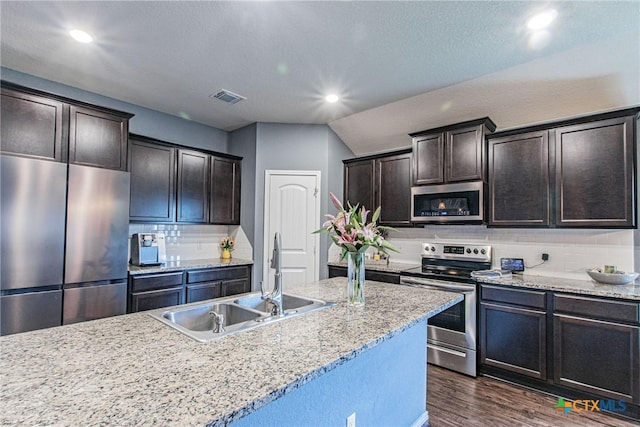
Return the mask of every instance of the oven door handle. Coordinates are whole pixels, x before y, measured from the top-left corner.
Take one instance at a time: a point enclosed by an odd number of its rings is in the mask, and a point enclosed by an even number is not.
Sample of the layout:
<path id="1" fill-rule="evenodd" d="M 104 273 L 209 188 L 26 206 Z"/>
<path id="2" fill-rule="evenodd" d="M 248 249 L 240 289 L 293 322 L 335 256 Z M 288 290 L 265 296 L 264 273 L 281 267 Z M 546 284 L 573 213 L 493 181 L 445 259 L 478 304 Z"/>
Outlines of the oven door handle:
<path id="1" fill-rule="evenodd" d="M 420 280 L 418 279 L 404 278 L 404 276 L 401 280 L 401 285 L 417 285 L 423 287 L 427 289 L 449 291 L 459 292 L 464 293 L 471 293 L 475 292 L 475 285 L 468 285 L 468 286 L 446 283 L 435 281 L 428 281 L 424 279 Z"/>

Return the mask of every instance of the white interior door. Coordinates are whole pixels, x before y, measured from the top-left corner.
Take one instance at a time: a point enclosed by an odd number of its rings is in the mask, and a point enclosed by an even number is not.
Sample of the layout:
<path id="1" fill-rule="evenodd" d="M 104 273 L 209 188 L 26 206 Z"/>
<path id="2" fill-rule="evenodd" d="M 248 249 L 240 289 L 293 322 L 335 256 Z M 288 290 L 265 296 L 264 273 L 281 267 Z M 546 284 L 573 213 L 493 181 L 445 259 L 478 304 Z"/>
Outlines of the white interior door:
<path id="1" fill-rule="evenodd" d="M 275 232 L 279 232 L 281 236 L 282 252 L 281 264 L 283 285 L 304 283 L 313 282 L 319 280 L 319 235 L 312 232 L 318 228 L 320 213 L 320 171 L 273 171 L 267 170 L 265 174 L 265 193 L 264 282 L 268 289 L 272 289 L 274 281 L 273 271 L 269 269 L 273 250 Z"/>

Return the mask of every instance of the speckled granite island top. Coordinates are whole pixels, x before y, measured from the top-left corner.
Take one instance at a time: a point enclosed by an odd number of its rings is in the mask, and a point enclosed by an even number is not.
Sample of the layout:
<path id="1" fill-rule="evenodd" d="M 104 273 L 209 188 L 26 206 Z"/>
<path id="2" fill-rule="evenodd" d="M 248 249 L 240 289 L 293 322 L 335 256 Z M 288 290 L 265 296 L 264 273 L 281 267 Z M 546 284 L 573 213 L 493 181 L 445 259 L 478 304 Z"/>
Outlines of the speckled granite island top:
<path id="1" fill-rule="evenodd" d="M 346 278 L 334 278 L 307 285 L 285 287 L 286 292 L 338 302 L 335 306 L 227 337 L 205 344 L 194 341 L 143 312 L 8 336 L 0 337 L 0 425 L 18 425 L 224 425 L 236 420 L 352 359 L 369 349 L 462 300 L 462 295 L 366 281 L 366 306 L 364 310 L 346 307 L 345 298 Z"/>
<path id="2" fill-rule="evenodd" d="M 211 258 L 213 259 L 190 260 L 170 261 L 163 265 L 143 267 L 133 265 L 129 265 L 129 275 L 135 275 L 168 272 L 194 269 L 226 267 L 246 265 L 252 265 L 254 261 L 232 258 L 228 260 L 223 260 L 219 258 Z"/>
<path id="3" fill-rule="evenodd" d="M 640 301 L 640 284 L 636 282 L 626 285 L 613 285 L 601 284 L 591 280 L 578 280 L 526 275 L 514 275 L 510 278 L 490 279 L 475 279 L 481 283 L 487 283 L 536 289 L 557 291 L 570 293 Z"/>

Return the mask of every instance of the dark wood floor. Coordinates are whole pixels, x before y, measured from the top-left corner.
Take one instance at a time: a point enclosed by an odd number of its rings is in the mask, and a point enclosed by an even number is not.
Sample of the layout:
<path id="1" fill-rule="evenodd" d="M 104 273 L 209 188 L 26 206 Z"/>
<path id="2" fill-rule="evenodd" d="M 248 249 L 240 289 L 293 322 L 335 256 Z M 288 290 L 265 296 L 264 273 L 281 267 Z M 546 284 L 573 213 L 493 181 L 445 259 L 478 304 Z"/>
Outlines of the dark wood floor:
<path id="1" fill-rule="evenodd" d="M 431 365 L 429 365 L 427 379 L 427 405 L 430 427 L 481 427 L 490 426 L 495 427 L 506 426 L 510 427 L 521 426 L 586 427 L 606 426 L 625 427 L 637 427 L 640 423 L 628 422 L 615 417 L 595 412 L 570 412 L 566 415 L 554 408 L 559 399 L 545 394 L 486 377 L 473 378 Z"/>

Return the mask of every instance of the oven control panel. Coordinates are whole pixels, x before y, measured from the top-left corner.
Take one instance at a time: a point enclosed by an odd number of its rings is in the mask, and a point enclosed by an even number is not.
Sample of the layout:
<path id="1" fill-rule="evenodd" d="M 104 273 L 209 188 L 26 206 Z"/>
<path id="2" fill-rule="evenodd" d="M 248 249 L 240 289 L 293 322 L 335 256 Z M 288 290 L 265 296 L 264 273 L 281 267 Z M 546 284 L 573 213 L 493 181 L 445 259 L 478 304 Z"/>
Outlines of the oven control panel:
<path id="1" fill-rule="evenodd" d="M 492 256 L 492 249 L 490 245 L 469 244 L 449 243 L 422 243 L 422 258 L 433 258 L 457 260 L 463 260 L 483 262 L 491 262 Z"/>

